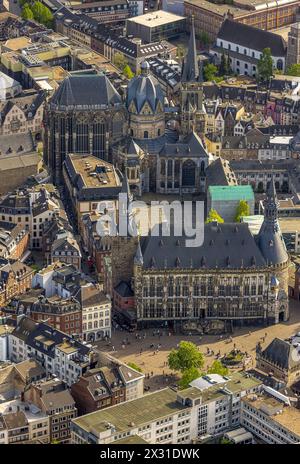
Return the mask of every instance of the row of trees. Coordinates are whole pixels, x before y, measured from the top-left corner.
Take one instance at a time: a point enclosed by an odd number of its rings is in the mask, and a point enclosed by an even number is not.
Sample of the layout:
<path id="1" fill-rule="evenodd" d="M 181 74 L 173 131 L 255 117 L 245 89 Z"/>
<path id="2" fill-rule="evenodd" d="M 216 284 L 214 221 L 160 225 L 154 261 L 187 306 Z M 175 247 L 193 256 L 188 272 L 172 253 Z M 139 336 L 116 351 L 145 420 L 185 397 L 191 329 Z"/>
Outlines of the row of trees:
<path id="1" fill-rule="evenodd" d="M 48 8 L 39 1 L 30 1 L 24 2 L 24 0 L 20 0 L 20 4 L 22 7 L 22 19 L 33 19 L 49 28 L 53 27 L 53 16 L 49 8 Z"/>
<path id="2" fill-rule="evenodd" d="M 214 373 L 221 375 L 228 375 L 228 369 L 218 360 L 214 361 L 210 367 L 205 373 L 200 370 L 204 367 L 204 355 L 198 351 L 197 346 L 191 342 L 181 341 L 178 349 L 174 349 L 169 353 L 168 360 L 169 367 L 173 370 L 178 371 L 182 374 L 179 383 L 180 388 L 187 388 L 191 382 L 201 376 Z"/>

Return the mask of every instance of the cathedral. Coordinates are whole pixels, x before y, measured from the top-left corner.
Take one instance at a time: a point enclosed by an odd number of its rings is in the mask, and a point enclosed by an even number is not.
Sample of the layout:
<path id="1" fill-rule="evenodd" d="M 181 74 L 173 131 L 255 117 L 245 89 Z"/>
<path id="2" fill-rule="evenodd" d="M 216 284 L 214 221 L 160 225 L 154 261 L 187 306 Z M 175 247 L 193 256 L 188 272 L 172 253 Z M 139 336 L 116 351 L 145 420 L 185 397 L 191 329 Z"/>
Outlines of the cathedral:
<path id="1" fill-rule="evenodd" d="M 154 192 L 168 194 L 198 193 L 205 191 L 205 172 L 211 160 L 202 142 L 204 114 L 203 107 L 202 74 L 197 58 L 194 27 L 192 27 L 189 50 L 183 65 L 181 92 L 181 111 L 179 124 L 176 129 L 166 125 L 165 97 L 160 85 L 151 73 L 149 64 L 145 61 L 141 66 L 141 74 L 131 79 L 128 85 L 126 97 L 122 98 L 106 76 L 93 73 L 75 73 L 66 78 L 48 102 L 45 111 L 45 140 L 44 159 L 52 175 L 54 183 L 60 184 L 62 165 L 67 153 L 91 154 L 112 162 L 122 173 L 126 173 L 132 192 L 138 196 L 145 192 Z"/>

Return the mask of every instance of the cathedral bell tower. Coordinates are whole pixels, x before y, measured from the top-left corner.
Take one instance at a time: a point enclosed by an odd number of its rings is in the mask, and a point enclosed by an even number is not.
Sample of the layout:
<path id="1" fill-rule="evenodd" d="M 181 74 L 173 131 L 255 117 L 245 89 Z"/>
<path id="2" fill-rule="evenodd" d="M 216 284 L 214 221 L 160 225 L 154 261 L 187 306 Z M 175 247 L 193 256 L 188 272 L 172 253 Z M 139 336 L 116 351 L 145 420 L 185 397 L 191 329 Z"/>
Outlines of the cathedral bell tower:
<path id="1" fill-rule="evenodd" d="M 182 68 L 181 87 L 181 130 L 183 135 L 187 135 L 193 131 L 194 131 L 199 135 L 204 134 L 205 128 L 205 114 L 203 110 L 203 87 L 202 64 L 200 67 L 197 56 L 194 23 L 194 18 L 192 17 L 191 31 L 190 36 L 188 52 L 184 60 Z"/>

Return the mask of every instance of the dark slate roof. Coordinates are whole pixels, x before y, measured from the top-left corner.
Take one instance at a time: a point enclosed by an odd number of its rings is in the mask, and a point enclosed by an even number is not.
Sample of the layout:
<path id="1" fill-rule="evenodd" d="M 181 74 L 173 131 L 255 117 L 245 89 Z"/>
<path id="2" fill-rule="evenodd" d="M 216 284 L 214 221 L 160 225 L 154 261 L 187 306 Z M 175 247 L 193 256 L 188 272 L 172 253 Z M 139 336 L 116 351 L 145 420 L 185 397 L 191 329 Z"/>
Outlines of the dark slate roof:
<path id="1" fill-rule="evenodd" d="M 210 164 L 206 170 L 207 186 L 214 186 L 212 185 L 218 186 L 237 185 L 237 180 L 235 175 L 230 166 L 229 161 L 221 158 L 218 158 Z"/>
<path id="2" fill-rule="evenodd" d="M 127 99 L 127 108 L 131 103 L 133 101 L 136 107 L 138 113 L 141 111 L 146 101 L 150 106 L 153 112 L 155 112 L 160 101 L 163 109 L 164 105 L 164 95 L 160 86 L 155 78 L 151 75 L 149 71 L 150 67 L 148 63 L 144 62 L 141 66 L 142 72 L 139 76 L 134 77 L 128 84 Z"/>
<path id="3" fill-rule="evenodd" d="M 177 131 L 173 130 L 169 129 L 171 130 L 166 129 L 165 135 L 152 139 L 133 139 L 138 146 L 146 153 L 154 154 L 158 154 L 163 148 L 165 144 L 171 143 L 175 143 L 178 139 L 178 135 Z"/>
<path id="4" fill-rule="evenodd" d="M 286 262 L 288 260 L 288 256 L 277 218 L 278 203 L 276 193 L 274 181 L 274 177 L 273 176 L 269 186 L 266 198 L 264 202 L 264 219 L 257 237 L 257 241 L 260 249 L 267 263 L 275 265 Z"/>
<path id="5" fill-rule="evenodd" d="M 114 289 L 116 293 L 123 297 L 132 297 L 134 294 L 130 286 L 127 282 L 123 281 L 121 281 Z"/>
<path id="6" fill-rule="evenodd" d="M 286 49 L 286 45 L 282 37 L 279 35 L 241 23 L 227 19 L 223 23 L 220 29 L 217 37 L 224 40 L 255 50 L 262 52 L 264 48 L 270 48 L 271 50 L 272 56 L 281 57 L 285 56 Z"/>
<path id="7" fill-rule="evenodd" d="M 279 338 L 275 338 L 267 347 L 262 353 L 262 357 L 264 358 L 273 364 L 277 365 L 283 369 L 290 369 L 295 366 L 299 366 L 299 360 L 294 359 L 293 355 L 294 347 L 288 342 Z"/>
<path id="8" fill-rule="evenodd" d="M 89 109 L 91 108 L 117 105 L 122 103 L 120 96 L 109 80 L 105 75 L 93 74 L 82 74 L 80 75 L 73 75 L 66 78 L 59 87 L 51 99 L 50 104 L 52 106 L 57 106 L 62 108 L 69 107 L 83 107 L 80 109 Z"/>
<path id="9" fill-rule="evenodd" d="M 236 223 L 225 223 L 221 224 L 213 223 L 209 223 L 204 225 L 204 243 L 198 248 L 185 246 L 185 237 L 174 237 L 174 234 L 167 237 L 145 237 L 141 243 L 144 264 L 144 268 L 165 269 L 173 269 L 177 267 L 185 269 L 229 269 L 234 269 L 260 267 L 265 267 L 265 261 L 246 223 L 234 224 Z"/>
<path id="10" fill-rule="evenodd" d="M 89 352 L 89 348 L 66 334 L 50 326 L 43 322 L 37 323 L 25 316 L 21 320 L 17 326 L 12 333 L 15 336 L 23 340 L 26 344 L 50 357 L 54 358 L 55 354 L 55 347 L 62 344 L 65 339 L 73 344 L 74 348 L 78 349 L 78 353 L 83 356 L 86 356 Z M 41 336 L 45 337 L 45 339 L 53 341 L 53 344 L 48 346 L 48 351 L 44 346 L 37 338 Z"/>
<path id="11" fill-rule="evenodd" d="M 202 76 L 199 69 L 199 65 L 197 55 L 195 35 L 194 25 L 194 21 L 192 18 L 192 24 L 189 42 L 188 50 L 187 54 L 183 63 L 182 74 L 182 82 L 192 82 L 202 80 Z"/>
<path id="12" fill-rule="evenodd" d="M 170 143 L 165 144 L 159 154 L 163 156 L 169 156 L 167 157 L 173 156 L 177 157 L 182 156 L 186 157 L 187 156 L 192 157 L 203 158 L 207 158 L 208 154 L 203 146 L 202 142 L 198 135 L 194 132 L 190 133 L 182 142 Z"/>
<path id="13" fill-rule="evenodd" d="M 23 133 L 25 134 L 20 133 L 7 135 L 1 135 L 0 140 L 0 152 L 2 156 L 4 155 L 21 154 L 33 152 L 35 151 L 35 143 L 32 136 L 31 132 Z"/>

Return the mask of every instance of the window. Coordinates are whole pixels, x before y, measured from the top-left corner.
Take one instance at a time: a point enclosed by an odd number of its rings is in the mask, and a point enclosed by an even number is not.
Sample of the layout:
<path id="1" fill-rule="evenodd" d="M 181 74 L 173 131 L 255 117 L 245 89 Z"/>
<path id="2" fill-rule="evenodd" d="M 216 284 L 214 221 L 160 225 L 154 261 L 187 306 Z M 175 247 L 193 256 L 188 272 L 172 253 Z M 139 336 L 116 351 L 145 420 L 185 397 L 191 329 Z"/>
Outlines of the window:
<path id="1" fill-rule="evenodd" d="M 144 138 L 147 139 L 148 137 L 148 131 L 144 131 Z"/>

